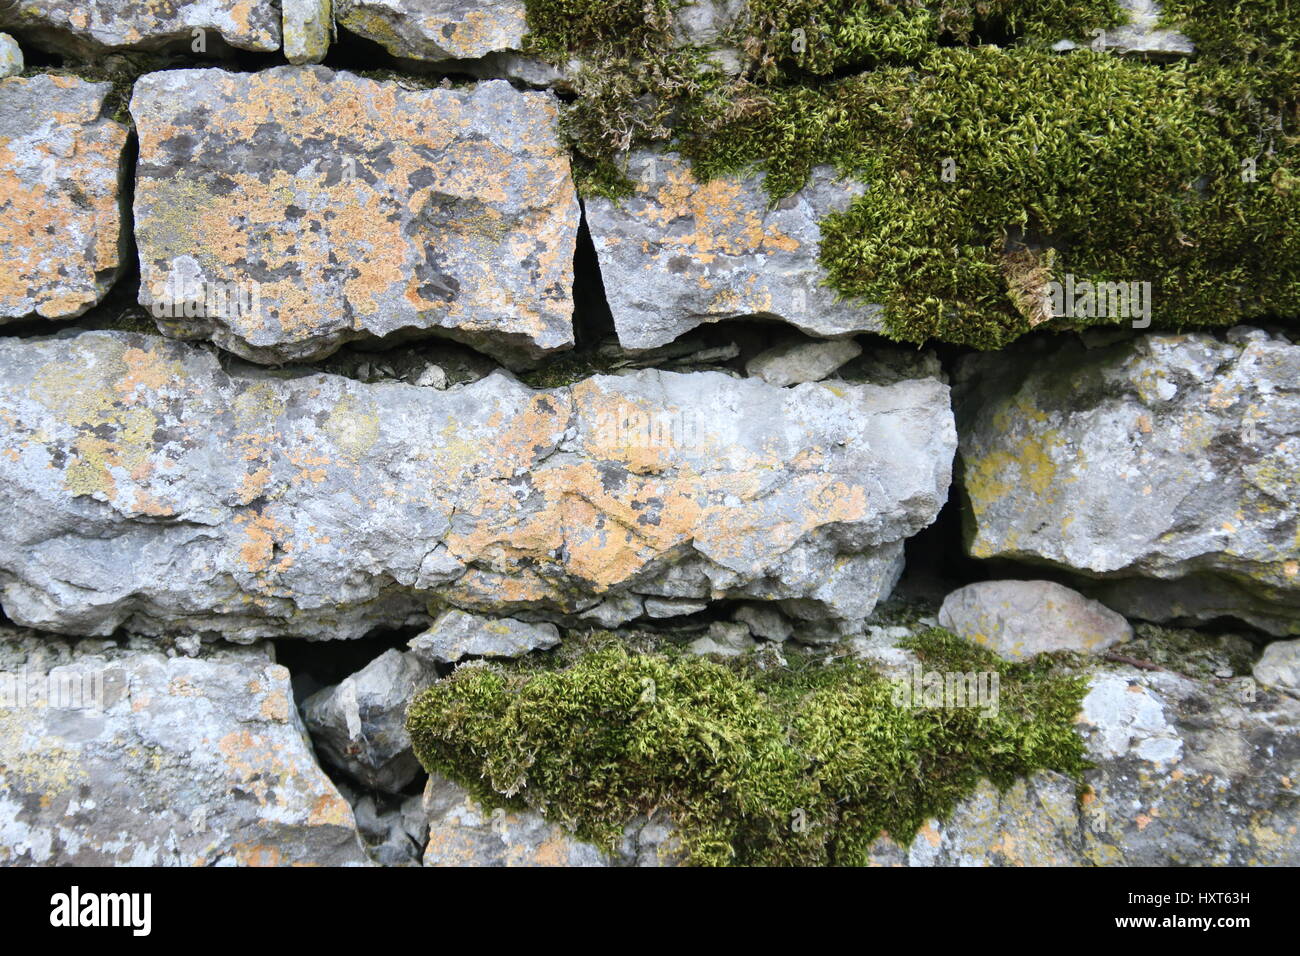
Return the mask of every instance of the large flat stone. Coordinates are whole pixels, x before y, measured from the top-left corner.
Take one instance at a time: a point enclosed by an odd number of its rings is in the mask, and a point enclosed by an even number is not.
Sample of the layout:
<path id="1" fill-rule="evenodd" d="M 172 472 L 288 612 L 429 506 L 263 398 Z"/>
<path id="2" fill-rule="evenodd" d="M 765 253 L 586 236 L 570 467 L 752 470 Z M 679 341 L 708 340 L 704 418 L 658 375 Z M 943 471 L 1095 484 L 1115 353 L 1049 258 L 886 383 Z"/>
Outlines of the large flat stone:
<path id="1" fill-rule="evenodd" d="M 323 357 L 351 339 L 437 331 L 514 363 L 573 345 L 573 260 L 580 214 L 566 153 L 557 140 L 558 101 L 546 92 L 520 92 L 501 80 L 462 89 L 414 89 L 318 67 L 289 65 L 246 75 L 206 69 L 147 74 L 138 81 L 130 106 L 141 137 L 135 212 L 142 273 L 141 303 L 152 307 L 163 331 L 183 338 L 209 338 L 251 360 L 270 363 Z M 247 294 L 238 307 L 207 304 L 212 289 L 232 289 Z"/>
<path id="2" fill-rule="evenodd" d="M 66 633 L 107 634 L 123 624 L 140 633 L 211 631 L 241 641 L 263 636 L 353 637 L 374 627 L 425 621 L 428 597 L 497 615 L 564 618 L 600 605 L 614 609 L 606 626 L 642 613 L 635 596 L 773 600 L 795 617 L 853 630 L 895 582 L 905 539 L 931 522 L 946 499 L 956 438 L 946 386 L 931 378 L 886 385 L 819 383 L 784 389 L 715 372 L 601 375 L 566 387 L 535 392 L 503 372 L 448 392 L 397 383 L 369 385 L 325 374 L 276 373 L 249 367 L 227 371 L 212 352 L 150 336 L 115 331 L 39 339 L 0 339 L 0 488 L 13 507 L 0 532 L 0 601 L 11 620 Z"/>

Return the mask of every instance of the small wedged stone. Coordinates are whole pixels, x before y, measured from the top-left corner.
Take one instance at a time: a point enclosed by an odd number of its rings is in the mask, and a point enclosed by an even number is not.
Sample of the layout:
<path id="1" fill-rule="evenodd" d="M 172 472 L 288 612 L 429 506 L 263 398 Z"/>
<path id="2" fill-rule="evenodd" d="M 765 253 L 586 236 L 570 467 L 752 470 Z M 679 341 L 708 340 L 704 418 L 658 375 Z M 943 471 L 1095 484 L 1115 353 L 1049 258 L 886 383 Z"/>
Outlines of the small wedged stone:
<path id="1" fill-rule="evenodd" d="M 615 200 L 597 196 L 587 197 L 585 207 L 619 341 L 626 348 L 650 348 L 662 345 L 703 324 L 747 316 L 779 318 L 811 335 L 830 338 L 884 329 L 880 306 L 838 300 L 818 262 L 822 218 L 845 208 L 864 188 L 858 182 L 838 178 L 830 167 L 817 167 L 803 189 L 772 207 L 762 187 L 763 175 L 719 177 L 706 183 L 697 182 L 687 162 L 676 154 L 639 150 L 629 156 L 627 174 L 635 185 L 635 195 Z"/>
<path id="2" fill-rule="evenodd" d="M 282 9 L 283 43 L 285 56 L 291 64 L 299 65 L 320 63 L 327 55 L 334 30 L 334 23 L 330 0 L 280 0 Z"/>
<path id="3" fill-rule="evenodd" d="M 0 4 L 0 28 L 11 29 L 30 42 L 44 48 L 87 58 L 112 50 L 146 50 L 173 49 L 202 54 L 208 52 L 208 31 L 234 48 L 260 52 L 273 52 L 281 49 L 281 5 L 275 0 L 138 0 L 129 3 L 118 0 L 23 0 L 11 5 Z"/>
<path id="4" fill-rule="evenodd" d="M 423 662 L 448 664 L 455 663 L 466 657 L 517 658 L 536 650 L 546 650 L 559 645 L 560 637 L 555 625 L 547 623 L 533 624 L 509 618 L 488 618 L 454 609 L 442 613 L 429 629 L 409 642 L 412 654 Z"/>
<path id="5" fill-rule="evenodd" d="M 0 79 L 0 324 L 30 317 L 61 319 L 79 316 L 103 299 L 121 271 L 125 257 L 123 220 L 126 126 L 103 115 L 112 84 L 89 82 L 76 77 L 50 74 Z"/>
<path id="6" fill-rule="evenodd" d="M 647 370 L 534 391 L 503 371 L 447 392 L 396 382 L 366 384 L 338 376 L 233 365 L 227 370 L 214 352 L 136 332 L 85 331 L 38 339 L 0 338 L 0 491 L 12 506 L 0 532 L 0 603 L 11 620 L 63 633 L 103 636 L 122 626 L 142 634 L 201 633 L 242 641 L 273 636 L 356 638 L 377 627 L 426 623 L 429 599 L 492 616 L 562 619 L 603 607 L 608 627 L 642 614 L 640 595 L 693 599 L 774 601 L 801 624 L 798 636 L 857 629 L 900 574 L 904 540 L 931 523 L 946 500 L 956 439 L 947 386 L 929 378 L 886 386 L 818 383 L 783 389 L 717 372 L 676 373 Z"/>
<path id="7" fill-rule="evenodd" d="M 136 643 L 82 641 L 74 644 L 44 635 L 0 630 L 0 683 L 7 699 L 0 711 L 0 863 L 7 865 L 137 866 L 366 864 L 352 810 L 315 761 L 293 701 L 288 670 L 275 664 L 266 648 L 210 647 L 202 657 L 170 656 Z M 9 699 L 19 681 L 25 693 Z"/>
<path id="8" fill-rule="evenodd" d="M 573 264 L 580 213 L 566 153 L 555 130 L 560 103 L 548 92 L 520 92 L 501 80 L 462 89 L 415 89 L 316 66 L 285 66 L 246 75 L 211 69 L 164 71 L 139 78 L 130 105 L 141 138 L 134 211 L 141 266 L 140 303 L 150 308 L 162 332 L 184 338 L 208 338 L 250 360 L 269 364 L 323 358 L 351 339 L 435 333 L 461 341 L 515 366 L 573 345 Z"/>
<path id="9" fill-rule="evenodd" d="M 1294 493 L 1300 473 L 1300 402 L 1293 384 L 1300 379 L 1300 346 L 1257 329 L 1237 328 L 1222 336 L 1157 334 L 1090 349 L 1071 339 L 964 359 L 958 370 L 963 483 L 971 505 L 970 554 L 1054 566 L 1078 575 L 1073 584 L 1127 617 L 1158 621 L 1206 621 L 1232 616 L 1281 637 L 1300 629 L 1300 513 Z"/>
<path id="10" fill-rule="evenodd" d="M 781 386 L 820 381 L 829 377 L 845 364 L 861 355 L 863 348 L 851 339 L 823 341 L 795 341 L 776 346 L 761 353 L 746 364 L 746 373 L 773 385 Z"/>
<path id="11" fill-rule="evenodd" d="M 978 582 L 959 589 L 946 597 L 937 616 L 939 624 L 966 639 L 989 649 L 1010 661 L 1026 660 L 1044 652 L 1069 651 L 1095 654 L 1132 639 L 1132 628 L 1124 617 L 1070 589 L 1050 581 L 1005 580 Z"/>
<path id="12" fill-rule="evenodd" d="M 305 723 L 324 759 L 367 788 L 397 794 L 421 773 L 405 725 L 405 708 L 417 692 L 437 678 L 436 672 L 415 654 L 389 650 L 337 685 L 320 690 L 302 704 Z"/>
<path id="13" fill-rule="evenodd" d="M 23 73 L 24 68 L 24 59 L 21 49 L 16 40 L 7 34 L 0 33 L 0 80 Z"/>

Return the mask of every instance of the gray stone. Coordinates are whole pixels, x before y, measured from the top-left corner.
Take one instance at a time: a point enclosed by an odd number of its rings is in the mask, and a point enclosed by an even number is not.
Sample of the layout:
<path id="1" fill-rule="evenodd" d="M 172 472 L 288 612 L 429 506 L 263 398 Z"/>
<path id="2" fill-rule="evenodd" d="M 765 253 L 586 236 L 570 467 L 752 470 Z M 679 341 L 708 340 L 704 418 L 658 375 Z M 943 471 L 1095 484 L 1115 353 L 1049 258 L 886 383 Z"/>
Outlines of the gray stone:
<path id="1" fill-rule="evenodd" d="M 24 59 L 21 49 L 16 41 L 9 34 L 0 33 L 0 79 L 18 75 L 24 71 Z"/>
<path id="2" fill-rule="evenodd" d="M 479 59 L 490 54 L 519 50 L 527 33 L 527 12 L 524 0 L 335 0 L 335 17 L 338 24 L 349 31 L 381 44 L 391 54 L 400 58 L 434 61 Z"/>
<path id="3" fill-rule="evenodd" d="M 320 690 L 303 703 L 304 720 L 323 759 L 367 788 L 396 794 L 421 773 L 405 725 L 405 711 L 410 700 L 420 689 L 437 679 L 436 672 L 416 655 L 391 649 L 337 685 Z"/>
<path id="4" fill-rule="evenodd" d="M 1266 646 L 1263 654 L 1253 669 L 1254 678 L 1261 684 L 1292 692 L 1300 692 L 1300 640 L 1274 641 Z"/>
<path id="5" fill-rule="evenodd" d="M 754 649 L 757 645 L 750 635 L 749 627 L 741 623 L 715 621 L 710 624 L 708 634 L 691 642 L 686 647 L 691 654 L 731 657 L 739 656 Z"/>
<path id="6" fill-rule="evenodd" d="M 545 650 L 560 645 L 559 630 L 550 623 L 533 624 L 509 618 L 488 618 L 453 609 L 442 613 L 429 629 L 408 642 L 412 652 L 417 658 L 430 663 L 455 663 L 466 657 L 518 658 L 536 650 Z"/>
<path id="7" fill-rule="evenodd" d="M 770 641 L 782 642 L 793 637 L 794 627 L 787 618 L 774 608 L 758 604 L 745 604 L 736 609 L 732 616 L 734 620 L 745 625 L 754 636 Z"/>
<path id="8" fill-rule="evenodd" d="M 197 53 L 215 52 L 218 38 L 232 47 L 270 53 L 280 49 L 281 29 L 280 4 L 274 0 L 157 0 L 125 3 L 120 0 L 26 0 L 12 4 L 0 4 L 0 28 L 10 29 L 37 46 L 88 58 L 109 50 L 136 49 L 168 49 Z"/>
<path id="9" fill-rule="evenodd" d="M 294 65 L 321 63 L 327 54 L 334 31 L 334 23 L 330 0 L 280 0 L 282 10 L 284 56 Z"/>
<path id="10" fill-rule="evenodd" d="M 1132 628 L 1124 617 L 1070 589 L 1050 581 L 1003 580 L 978 582 L 953 591 L 944 601 L 938 616 L 939 624 L 964 638 L 987 648 L 1008 660 L 1024 660 L 1045 652 L 1064 651 L 1100 653 L 1115 645 L 1132 639 Z"/>
<path id="11" fill-rule="evenodd" d="M 182 69 L 146 75 L 136 83 L 131 105 L 141 140 L 134 213 L 142 273 L 141 304 L 149 306 L 164 333 L 186 338 L 208 338 L 252 361 L 272 363 L 322 358 L 353 339 L 434 332 L 472 345 L 510 364 L 522 365 L 573 344 L 573 260 L 580 214 L 567 156 L 555 128 L 560 103 L 549 93 L 518 91 L 502 80 L 462 89 L 414 89 L 315 66 L 286 66 L 253 73 Z"/>
<path id="12" fill-rule="evenodd" d="M 776 346 L 751 359 L 746 365 L 747 374 L 779 387 L 824 380 L 833 374 L 842 366 L 862 353 L 862 347 L 850 339 L 826 341 L 795 341 Z"/>
<path id="13" fill-rule="evenodd" d="M 1078 586 L 1131 619 L 1205 621 L 1232 615 L 1282 637 L 1300 629 L 1300 517 L 1294 492 L 1300 472 L 1300 403 L 1292 383 L 1300 379 L 1300 347 L 1261 331 L 1238 328 L 1221 339 L 1208 335 L 1149 335 L 1092 350 L 1071 342 L 966 359 L 959 368 L 963 480 L 971 506 L 970 554 L 1052 565 L 1079 574 Z"/>
<path id="14" fill-rule="evenodd" d="M 104 297 L 120 273 L 126 254 L 123 221 L 126 127 L 102 115 L 112 86 L 61 75 L 0 78 L 0 231 L 0 323 L 31 317 L 70 318 L 83 314 Z"/>
<path id="15" fill-rule="evenodd" d="M 429 821 L 428 836 L 422 862 L 427 866 L 523 867 L 599 867 L 612 865 L 610 858 L 595 847 L 578 840 L 534 811 L 512 811 L 484 808 L 461 787 L 437 775 L 431 777 L 425 790 L 423 806 Z"/>
<path id="16" fill-rule="evenodd" d="M 1056 773 L 1038 773 L 1000 793 L 986 781 L 944 821 L 929 820 L 906 848 L 882 839 L 875 848 L 878 863 L 920 866 L 1083 866 L 1298 865 L 1300 845 L 1294 838 L 1300 807 L 1294 784 L 1300 769 L 1300 703 L 1285 695 L 1266 695 L 1253 702 L 1243 699 L 1234 683 L 1192 681 L 1168 672 L 1147 672 L 1125 667 L 1108 668 L 1092 677 L 1078 725 L 1095 768 L 1085 773 L 1086 788 L 1080 800 L 1073 780 Z"/>
<path id="17" fill-rule="evenodd" d="M 196 659 L 110 642 L 67 643 L 47 635 L 21 634 L 5 628 L 0 647 L 0 682 L 21 681 L 29 693 L 0 707 L 0 863 L 87 866 L 357 864 L 366 862 L 351 809 L 316 763 L 293 702 L 288 670 L 273 663 L 267 649 L 219 647 Z"/>
<path id="18" fill-rule="evenodd" d="M 647 597 L 644 602 L 645 613 L 649 618 L 662 619 L 689 615 L 701 612 L 707 609 L 709 603 L 673 598 L 665 598 Z"/>
<path id="19" fill-rule="evenodd" d="M 715 372 L 672 373 L 648 370 L 533 391 L 503 372 L 446 392 L 393 382 L 369 385 L 334 375 L 274 372 L 235 364 L 229 370 L 209 351 L 134 332 L 86 331 L 45 339 L 0 339 L 0 491 L 12 507 L 0 531 L 0 602 L 12 621 L 64 633 L 105 636 L 121 626 L 142 634 L 201 633 L 245 641 L 267 636 L 358 637 L 377 627 L 427 622 L 428 600 L 499 616 L 579 615 L 604 602 L 638 617 L 641 603 L 628 593 L 695 599 L 775 601 L 807 631 L 857 628 L 898 579 L 904 540 L 932 522 L 947 497 L 955 438 L 947 387 L 928 379 L 888 385 L 810 384 L 784 389 Z"/>
<path id="20" fill-rule="evenodd" d="M 820 221 L 829 213 L 844 209 L 863 189 L 859 182 L 839 179 L 830 167 L 817 167 L 805 188 L 771 208 L 759 174 L 747 177 L 724 176 L 703 184 L 696 181 L 687 163 L 675 154 L 642 151 L 631 153 L 626 171 L 637 187 L 634 195 L 617 201 L 595 196 L 586 199 L 586 212 L 619 340 L 626 348 L 649 348 L 665 344 L 702 324 L 749 315 L 779 318 L 814 336 L 833 337 L 883 329 L 880 307 L 838 300 L 819 265 Z"/>

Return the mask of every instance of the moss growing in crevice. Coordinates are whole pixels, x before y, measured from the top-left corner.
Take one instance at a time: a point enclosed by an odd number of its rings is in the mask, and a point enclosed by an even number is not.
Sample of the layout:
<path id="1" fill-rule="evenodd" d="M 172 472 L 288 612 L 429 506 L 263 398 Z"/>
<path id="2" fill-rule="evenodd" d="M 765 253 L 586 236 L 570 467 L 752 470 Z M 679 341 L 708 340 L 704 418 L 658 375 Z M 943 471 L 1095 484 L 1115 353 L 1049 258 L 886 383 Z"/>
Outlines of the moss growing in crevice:
<path id="1" fill-rule="evenodd" d="M 408 712 L 408 727 L 421 764 L 462 783 L 487 805 L 527 805 L 604 848 L 613 849 L 625 824 L 642 813 L 667 814 L 679 829 L 690 862 L 697 864 L 862 864 L 882 830 L 905 842 L 928 817 L 945 815 L 985 777 L 1002 787 L 1039 768 L 1079 776 L 1086 767 L 1082 742 L 1073 727 L 1085 681 L 1043 660 L 1027 665 L 1010 665 L 942 631 L 931 630 L 909 641 L 929 672 L 998 674 L 1000 688 L 996 715 L 982 716 L 977 708 L 923 708 L 896 703 L 895 686 L 861 663 L 841 660 L 763 671 L 747 660 L 726 664 L 669 651 L 633 653 L 608 634 L 588 639 L 579 657 L 570 648 L 562 659 L 464 666 L 417 697 Z"/>

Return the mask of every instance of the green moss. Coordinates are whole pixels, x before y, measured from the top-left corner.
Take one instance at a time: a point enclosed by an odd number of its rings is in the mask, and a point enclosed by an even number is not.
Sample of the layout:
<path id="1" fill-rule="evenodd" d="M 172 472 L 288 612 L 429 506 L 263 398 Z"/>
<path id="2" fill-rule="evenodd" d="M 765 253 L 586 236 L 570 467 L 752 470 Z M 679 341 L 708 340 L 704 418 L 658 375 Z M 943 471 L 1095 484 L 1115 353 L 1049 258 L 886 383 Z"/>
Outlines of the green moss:
<path id="1" fill-rule="evenodd" d="M 1300 116 L 1297 112 L 1296 24 L 1288 2 L 1174 0 L 1169 15 L 1203 46 L 1200 61 L 1167 65 L 1080 50 L 1064 56 L 1046 50 L 1047 41 L 1113 24 L 1120 17 L 1114 2 L 998 0 L 927 5 L 879 0 L 753 0 L 751 18 L 730 41 L 745 52 L 745 69 L 735 78 L 706 67 L 706 51 L 674 52 L 664 3 L 635 30 L 636 4 L 614 4 L 628 42 L 608 39 L 608 16 L 563 29 L 539 17 L 539 48 L 586 58 L 577 101 L 565 118 L 585 189 L 615 196 L 627 189 L 619 161 L 633 147 L 663 143 L 690 157 L 700 178 L 762 169 L 774 201 L 800 188 L 814 165 L 830 163 L 870 185 L 864 195 L 822 224 L 821 260 L 829 285 L 845 299 L 884 304 L 888 334 L 905 342 L 941 341 L 998 349 L 1041 323 L 1059 327 L 1131 323 L 1126 314 L 1053 318 L 1041 306 L 1049 281 L 1150 283 L 1151 318 L 1156 328 L 1221 326 L 1293 316 L 1300 310 Z M 937 46 L 938 42 L 974 42 L 974 31 L 1004 31 L 1021 42 L 1013 48 Z M 578 16 L 586 4 L 571 1 L 552 6 Z M 845 69 L 871 70 L 842 78 Z"/>
<path id="2" fill-rule="evenodd" d="M 671 815 L 693 864 L 862 864 L 882 829 L 905 842 L 928 817 L 945 815 L 985 777 L 1002 787 L 1039 768 L 1077 775 L 1086 767 L 1081 740 L 1072 727 L 1085 688 L 1082 678 L 1053 670 L 1050 662 L 1009 665 L 941 630 L 924 632 L 910 643 L 929 671 L 997 673 L 1000 680 L 1000 708 L 992 717 L 971 708 L 923 709 L 895 704 L 895 686 L 859 662 L 805 663 L 766 672 L 744 660 L 728 664 L 670 652 L 633 652 L 605 634 L 561 660 L 465 666 L 415 698 L 407 717 L 416 753 L 426 769 L 452 776 L 489 805 L 528 805 L 583 837 L 612 850 L 627 822 L 651 810 Z"/>

